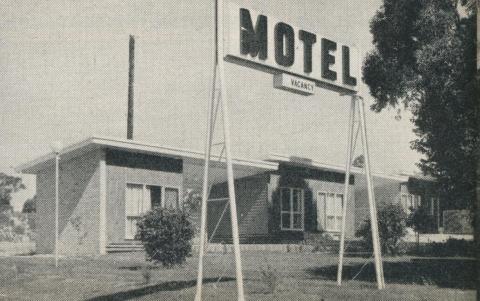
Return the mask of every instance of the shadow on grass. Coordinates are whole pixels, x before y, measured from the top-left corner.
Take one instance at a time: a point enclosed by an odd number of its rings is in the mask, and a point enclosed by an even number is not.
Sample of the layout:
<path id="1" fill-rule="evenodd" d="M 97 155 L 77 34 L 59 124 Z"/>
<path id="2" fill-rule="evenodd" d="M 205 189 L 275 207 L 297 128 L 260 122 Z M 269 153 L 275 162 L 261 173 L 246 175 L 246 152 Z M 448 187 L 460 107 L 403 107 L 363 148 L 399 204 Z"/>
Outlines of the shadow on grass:
<path id="1" fill-rule="evenodd" d="M 141 270 L 146 267 L 146 269 L 151 270 L 155 270 L 164 268 L 164 267 L 156 265 L 149 265 L 145 266 L 138 265 L 134 266 L 122 266 L 118 267 L 118 269 L 123 270 L 137 271 Z"/>
<path id="2" fill-rule="evenodd" d="M 384 274 L 386 283 L 406 284 L 429 285 L 436 285 L 443 288 L 475 289 L 476 269 L 476 260 L 472 259 L 453 259 L 431 258 L 416 258 L 408 261 L 400 262 L 383 262 Z M 336 280 L 337 272 L 337 266 L 332 265 L 323 267 L 308 269 L 307 272 L 315 278 L 330 280 Z M 356 278 L 356 280 L 371 282 L 376 282 L 374 263 L 368 263 Z M 345 265 L 343 269 L 343 279 L 348 280 L 352 279 L 362 268 L 363 264 L 356 264 L 352 265 Z"/>
<path id="3" fill-rule="evenodd" d="M 88 299 L 85 301 L 118 301 L 129 300 L 162 291 L 173 291 L 180 290 L 196 286 L 196 280 L 190 280 L 188 281 L 172 281 L 160 283 L 158 284 L 130 290 L 113 293 L 112 294 L 99 296 Z M 210 283 L 217 282 L 219 278 L 204 278 L 203 283 Z M 226 282 L 235 280 L 235 278 L 230 278 L 221 278 L 220 282 Z"/>

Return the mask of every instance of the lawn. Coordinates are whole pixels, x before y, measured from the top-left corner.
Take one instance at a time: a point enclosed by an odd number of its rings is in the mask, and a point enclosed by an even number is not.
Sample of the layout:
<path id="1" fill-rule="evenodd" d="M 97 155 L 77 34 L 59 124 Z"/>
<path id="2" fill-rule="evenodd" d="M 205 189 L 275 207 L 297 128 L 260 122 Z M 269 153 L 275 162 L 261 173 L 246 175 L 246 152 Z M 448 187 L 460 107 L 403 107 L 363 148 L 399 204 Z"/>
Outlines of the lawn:
<path id="1" fill-rule="evenodd" d="M 242 254 L 246 300 L 430 300 L 475 300 L 474 261 L 465 259 L 413 259 L 408 257 L 390 258 L 386 259 L 384 265 L 387 288 L 380 292 L 376 288 L 373 265 L 368 263 L 357 276 L 357 273 L 369 258 L 346 258 L 345 274 L 346 278 L 342 287 L 336 287 L 336 256 L 316 253 L 268 253 L 251 252 Z M 0 300 L 165 300 L 194 300 L 197 260 L 191 257 L 184 266 L 171 269 L 146 264 L 142 253 L 134 255 L 110 255 L 94 258 L 62 258 L 58 269 L 54 268 L 52 258 L 38 257 L 0 257 Z M 205 273 L 204 300 L 236 300 L 236 289 L 234 275 L 233 254 L 208 254 L 205 260 L 206 268 Z M 262 270 L 267 271 L 268 277 L 262 275 Z M 271 287 L 276 287 L 276 292 L 272 294 Z M 272 285 L 274 279 L 277 279 L 277 285 Z M 356 275 L 356 280 L 350 280 Z"/>

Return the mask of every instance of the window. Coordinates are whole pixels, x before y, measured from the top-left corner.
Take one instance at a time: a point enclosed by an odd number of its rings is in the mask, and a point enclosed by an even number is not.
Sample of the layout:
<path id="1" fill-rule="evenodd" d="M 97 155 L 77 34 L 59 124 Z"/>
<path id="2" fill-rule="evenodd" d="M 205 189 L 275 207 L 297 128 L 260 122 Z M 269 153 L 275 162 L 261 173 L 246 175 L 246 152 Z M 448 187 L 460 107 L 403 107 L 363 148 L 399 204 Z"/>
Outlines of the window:
<path id="1" fill-rule="evenodd" d="M 304 193 L 302 189 L 290 188 L 280 188 L 281 212 L 281 230 L 289 230 L 302 231 L 304 227 L 304 218 L 303 214 L 304 208 Z"/>
<path id="2" fill-rule="evenodd" d="M 152 208 L 161 207 L 162 205 L 162 190 L 160 186 L 156 186 L 148 185 L 146 186 L 147 190 L 147 193 L 149 193 L 151 202 L 151 206 Z"/>
<path id="3" fill-rule="evenodd" d="M 431 196 L 430 203 L 430 215 L 434 216 L 438 214 L 439 210 L 439 202 L 438 198 L 432 197 Z"/>
<path id="4" fill-rule="evenodd" d="M 419 195 L 409 193 L 406 184 L 401 184 L 400 188 L 401 194 L 401 203 L 406 212 L 410 212 L 411 208 L 416 209 L 420 207 L 421 205 L 421 196 Z"/>
<path id="5" fill-rule="evenodd" d="M 343 205 L 344 203 L 343 198 L 343 194 L 339 194 L 324 192 L 319 192 L 317 200 L 320 205 L 323 201 L 325 205 L 325 229 L 328 231 L 341 231 L 343 215 Z"/>
<path id="6" fill-rule="evenodd" d="M 137 223 L 143 214 L 154 208 L 162 206 L 170 208 L 178 208 L 179 204 L 179 189 L 175 188 L 138 184 L 132 184 L 128 183 L 126 187 L 125 198 L 125 216 L 126 220 L 125 233 L 125 239 L 134 239 L 137 229 Z"/>
<path id="7" fill-rule="evenodd" d="M 178 200 L 179 202 L 179 196 L 178 189 L 174 188 L 165 188 L 165 208 L 173 208 L 175 209 L 179 207 Z"/>
<path id="8" fill-rule="evenodd" d="M 133 239 L 136 233 L 136 223 L 143 213 L 147 212 L 151 208 L 150 195 L 145 193 L 143 185 L 139 184 L 127 184 L 126 191 L 125 203 L 126 217 L 126 235 L 125 235 L 127 239 Z"/>
<path id="9" fill-rule="evenodd" d="M 402 193 L 401 196 L 402 206 L 403 206 L 405 210 L 407 210 L 411 211 L 413 207 L 414 210 L 415 209 L 419 208 L 421 205 L 421 196 L 412 194 Z"/>
<path id="10" fill-rule="evenodd" d="M 421 207 L 421 196 L 419 195 L 414 195 L 414 205 L 415 207 L 413 208 L 417 208 Z"/>

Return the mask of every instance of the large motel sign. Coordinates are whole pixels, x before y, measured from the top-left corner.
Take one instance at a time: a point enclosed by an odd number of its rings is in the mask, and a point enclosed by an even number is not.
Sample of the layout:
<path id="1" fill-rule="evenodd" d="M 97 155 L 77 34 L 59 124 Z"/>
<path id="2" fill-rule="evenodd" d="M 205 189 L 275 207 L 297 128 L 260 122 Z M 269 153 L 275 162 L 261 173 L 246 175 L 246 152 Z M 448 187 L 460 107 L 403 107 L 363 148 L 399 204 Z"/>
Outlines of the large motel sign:
<path id="1" fill-rule="evenodd" d="M 305 95 L 314 95 L 317 88 L 326 88 L 352 97 L 349 118 L 344 200 L 337 283 L 341 286 L 345 235 L 346 212 L 348 196 L 348 185 L 352 160 L 355 120 L 355 115 L 357 111 L 365 162 L 365 168 L 372 226 L 373 245 L 378 289 L 384 288 L 383 268 L 381 258 L 380 245 L 372 179 L 370 171 L 370 164 L 363 98 L 359 94 L 358 83 L 360 64 L 358 49 L 349 45 L 324 36 L 319 33 L 284 22 L 273 17 L 232 3 L 225 7 L 222 0 L 214 0 L 216 17 L 212 25 L 216 29 L 213 36 L 216 43 L 213 55 L 214 65 L 211 91 L 208 109 L 208 120 L 202 197 L 198 276 L 195 301 L 200 301 L 202 296 L 203 264 L 206 234 L 207 204 L 209 193 L 209 165 L 211 157 L 212 140 L 218 107 L 222 107 L 224 136 L 224 149 L 227 166 L 227 178 L 233 243 L 234 249 L 238 300 L 244 301 L 243 279 L 241 259 L 231 150 L 227 87 L 225 83 L 225 62 L 232 62 L 273 74 L 273 87 Z"/>

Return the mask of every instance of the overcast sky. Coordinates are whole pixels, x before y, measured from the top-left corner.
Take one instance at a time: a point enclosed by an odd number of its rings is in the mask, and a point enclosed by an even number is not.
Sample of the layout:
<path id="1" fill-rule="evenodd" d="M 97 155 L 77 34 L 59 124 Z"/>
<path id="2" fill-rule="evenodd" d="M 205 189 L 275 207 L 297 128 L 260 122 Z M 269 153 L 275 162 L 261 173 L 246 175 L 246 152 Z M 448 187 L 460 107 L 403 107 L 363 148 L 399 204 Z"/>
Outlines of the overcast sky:
<path id="1" fill-rule="evenodd" d="M 128 66 L 128 35 L 136 35 L 135 87 L 135 139 L 164 145 L 203 150 L 209 85 L 212 69 L 211 52 L 213 48 L 212 31 L 213 1 L 123 1 L 33 0 L 25 1 L 3 0 L 0 14 L 0 171 L 12 173 L 11 167 L 50 152 L 50 143 L 59 140 L 66 145 L 95 134 L 125 138 L 126 128 Z M 349 100 L 330 91 L 318 91 L 317 95 L 305 97 L 273 88 L 273 75 L 227 63 L 226 72 L 232 125 L 233 155 L 261 159 L 271 152 L 309 157 L 326 163 L 343 164 L 345 159 L 347 119 Z M 358 47 L 365 53 L 372 47 L 368 23 L 381 2 L 376 0 L 325 1 L 245 0 L 235 2 L 289 23 Z M 394 119 L 396 112 L 392 110 L 377 114 L 368 112 L 369 137 L 374 170 L 387 172 L 412 171 L 419 155 L 410 149 L 410 141 L 414 139 L 408 113 L 404 112 L 400 121 Z M 25 178 L 29 190 L 16 196 L 16 204 L 34 192 L 34 180 Z M 367 94 L 367 104 L 372 101 Z"/>

